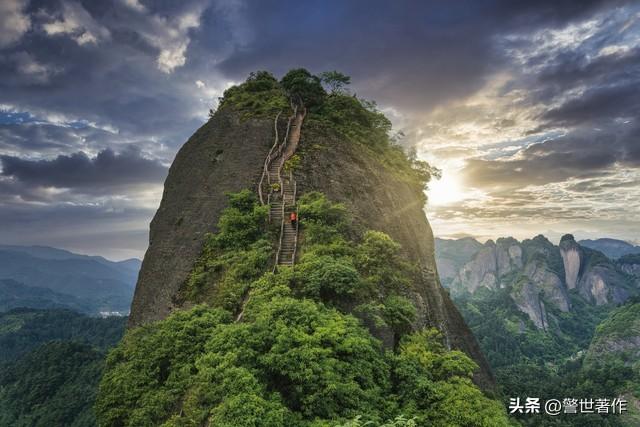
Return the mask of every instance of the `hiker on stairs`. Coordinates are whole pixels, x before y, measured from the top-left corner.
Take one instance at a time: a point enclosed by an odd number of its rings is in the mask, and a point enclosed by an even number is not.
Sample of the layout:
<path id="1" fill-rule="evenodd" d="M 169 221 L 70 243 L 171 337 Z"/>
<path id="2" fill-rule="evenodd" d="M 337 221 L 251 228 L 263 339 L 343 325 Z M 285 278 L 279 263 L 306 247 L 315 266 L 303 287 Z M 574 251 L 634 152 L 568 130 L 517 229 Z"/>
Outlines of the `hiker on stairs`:
<path id="1" fill-rule="evenodd" d="M 296 227 L 297 220 L 298 220 L 296 212 L 291 212 L 290 216 L 290 220 L 292 227 Z"/>

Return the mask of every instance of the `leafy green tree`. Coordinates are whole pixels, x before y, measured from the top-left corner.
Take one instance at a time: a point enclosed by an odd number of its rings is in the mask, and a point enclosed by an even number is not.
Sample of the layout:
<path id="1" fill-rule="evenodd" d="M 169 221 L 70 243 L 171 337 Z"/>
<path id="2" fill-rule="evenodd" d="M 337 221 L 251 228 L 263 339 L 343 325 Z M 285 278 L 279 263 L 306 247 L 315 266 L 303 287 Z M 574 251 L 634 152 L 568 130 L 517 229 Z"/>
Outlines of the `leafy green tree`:
<path id="1" fill-rule="evenodd" d="M 429 164 L 428 162 L 420 160 L 414 161 L 412 166 L 417 175 L 418 179 L 422 182 L 422 185 L 426 188 L 431 180 L 434 178 L 439 179 L 442 177 L 442 171 L 436 167 Z"/>
<path id="2" fill-rule="evenodd" d="M 208 309 L 200 306 L 189 311 L 176 313 L 164 321 L 137 328 L 127 333 L 119 346 L 109 354 L 96 405 L 96 412 L 100 425 L 112 426 L 121 425 L 133 426 L 144 425 L 159 425 L 169 417 L 191 385 L 191 377 L 197 370 L 195 365 L 197 357 L 201 355 L 207 341 L 216 332 L 216 326 L 230 322 L 231 318 L 227 313 L 219 309 Z"/>
<path id="3" fill-rule="evenodd" d="M 498 403 L 487 399 L 469 379 L 476 365 L 462 353 L 447 350 L 433 332 L 414 333 L 415 306 L 402 294 L 409 289 L 414 269 L 402 259 L 400 246 L 384 233 L 355 231 L 344 206 L 330 202 L 322 193 L 309 193 L 300 198 L 302 226 L 300 262 L 270 273 L 260 269 L 251 259 L 259 253 L 255 246 L 267 241 L 268 231 L 257 226 L 255 233 L 240 233 L 239 228 L 259 222 L 254 198 L 245 192 L 229 194 L 229 207 L 223 212 L 218 234 L 212 235 L 199 263 L 212 270 L 199 270 L 216 279 L 204 282 L 203 293 L 211 292 L 207 304 L 173 314 L 167 319 L 129 331 L 120 345 L 109 356 L 96 407 L 99 423 L 106 426 L 274 426 L 323 427 L 344 424 L 378 426 L 413 426 L 425 420 L 436 425 L 503 425 L 504 412 Z M 401 345 L 384 347 L 373 334 L 385 327 Z M 242 320 L 236 322 L 239 305 L 223 303 L 227 294 L 237 301 L 245 294 Z M 239 291 L 219 293 L 220 288 Z M 368 320 L 380 321 L 373 327 Z"/>
<path id="4" fill-rule="evenodd" d="M 289 102 L 286 93 L 277 80 L 271 73 L 264 71 L 252 72 L 244 83 L 229 88 L 225 90 L 223 97 L 219 99 L 219 110 L 230 108 L 242 112 L 242 118 L 259 117 L 272 117 L 280 111 L 286 111 L 289 107 Z M 210 109 L 209 114 L 210 118 L 215 117 L 215 112 Z"/>
<path id="5" fill-rule="evenodd" d="M 345 92 L 345 88 L 351 83 L 351 77 L 344 74 L 334 70 L 335 71 L 329 71 L 323 72 L 319 75 L 321 82 L 328 86 L 332 94 L 342 94 Z"/>
<path id="6" fill-rule="evenodd" d="M 326 96 L 326 93 L 322 86 L 320 79 L 303 68 L 290 70 L 282 79 L 280 83 L 289 96 L 292 102 L 299 106 L 304 106 L 311 108 L 321 104 Z"/>
<path id="7" fill-rule="evenodd" d="M 270 72 L 266 71 L 259 71 L 255 72 L 251 72 L 248 77 L 246 81 L 246 90 L 252 92 L 262 92 L 271 90 L 278 89 L 278 81 Z"/>
<path id="8" fill-rule="evenodd" d="M 418 425 L 442 426 L 458 425 L 463 426 L 509 426 L 510 424 L 499 403 L 486 397 L 472 384 L 471 377 L 477 366 L 470 358 L 460 351 L 447 351 L 442 342 L 442 337 L 438 331 L 432 329 L 406 336 L 402 342 L 394 366 L 394 372 L 397 378 L 397 389 L 401 404 L 401 412 L 409 416 L 415 416 Z"/>
<path id="9" fill-rule="evenodd" d="M 357 270 L 349 260 L 345 258 L 336 258 L 328 255 L 318 256 L 311 254 L 305 257 L 295 269 L 296 286 L 300 288 L 302 295 L 325 302 L 335 304 L 340 302 L 345 303 L 352 299 L 357 290 L 360 281 L 360 277 Z"/>
<path id="10" fill-rule="evenodd" d="M 376 231 L 366 231 L 363 242 L 359 245 L 355 261 L 358 270 L 362 272 L 369 286 L 373 289 L 377 289 L 384 290 L 387 294 L 390 291 L 397 291 L 409 288 L 412 271 L 412 266 L 402 259 L 400 252 L 401 246 L 384 233 Z"/>

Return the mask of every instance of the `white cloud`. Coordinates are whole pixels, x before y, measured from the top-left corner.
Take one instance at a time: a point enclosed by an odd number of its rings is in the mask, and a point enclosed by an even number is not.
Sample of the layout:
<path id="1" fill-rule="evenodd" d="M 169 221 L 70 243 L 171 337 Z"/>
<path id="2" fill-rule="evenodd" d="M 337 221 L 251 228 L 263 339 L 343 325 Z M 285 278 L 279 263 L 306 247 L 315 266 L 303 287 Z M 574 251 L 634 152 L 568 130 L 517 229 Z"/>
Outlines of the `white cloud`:
<path id="1" fill-rule="evenodd" d="M 56 20 L 47 23 L 43 25 L 43 29 L 49 36 L 64 35 L 68 35 L 75 40 L 78 45 L 96 44 L 100 41 L 111 39 L 109 30 L 95 21 L 89 13 L 80 4 L 72 2 L 65 2 L 63 5 L 62 15 L 61 19 Z"/>
<path id="2" fill-rule="evenodd" d="M 123 3 L 130 8 L 139 12 L 144 12 L 146 11 L 146 7 L 137 0 L 122 0 Z"/>
<path id="3" fill-rule="evenodd" d="M 2 0 L 0 3 L 0 48 L 8 46 L 18 41 L 31 27 L 31 20 L 24 12 L 29 0 Z"/>
<path id="4" fill-rule="evenodd" d="M 175 69 L 183 66 L 186 62 L 186 52 L 190 41 L 189 30 L 200 27 L 200 17 L 203 10 L 201 6 L 196 9 L 178 16 L 174 19 L 170 20 L 164 17 L 154 16 L 152 21 L 154 29 L 154 34 L 147 34 L 145 35 L 152 45 L 153 45 L 161 50 L 157 58 L 157 65 L 159 70 L 168 74 L 172 73 Z"/>
<path id="5" fill-rule="evenodd" d="M 172 73 L 174 69 L 183 66 L 186 62 L 186 58 L 185 53 L 189 42 L 187 38 L 187 41 L 183 41 L 175 42 L 169 47 L 161 50 L 157 60 L 158 69 L 163 72 L 168 74 Z"/>

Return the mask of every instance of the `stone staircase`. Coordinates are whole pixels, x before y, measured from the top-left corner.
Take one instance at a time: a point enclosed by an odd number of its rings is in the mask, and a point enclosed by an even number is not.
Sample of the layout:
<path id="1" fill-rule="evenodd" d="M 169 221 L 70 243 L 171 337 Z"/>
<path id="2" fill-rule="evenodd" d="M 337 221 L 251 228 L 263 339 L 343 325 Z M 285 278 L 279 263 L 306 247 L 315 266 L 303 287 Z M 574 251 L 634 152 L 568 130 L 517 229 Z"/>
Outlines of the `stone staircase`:
<path id="1" fill-rule="evenodd" d="M 263 186 L 266 177 L 266 185 L 280 184 L 280 191 L 275 191 L 270 187 L 266 202 L 270 205 L 269 222 L 280 225 L 280 233 L 274 268 L 274 272 L 281 265 L 293 265 L 295 261 L 297 245 L 298 225 L 292 226 L 290 220 L 290 212 L 295 211 L 297 215 L 296 198 L 296 182 L 291 173 L 286 177 L 283 171 L 285 161 L 294 154 L 300 139 L 301 127 L 306 111 L 299 112 L 296 107 L 293 115 L 289 120 L 286 133 L 281 144 L 278 143 L 278 129 L 277 125 L 279 114 L 275 117 L 275 142 L 266 159 L 263 173 L 258 188 L 260 202 L 265 204 Z M 247 292 L 243 297 L 240 311 L 236 318 L 236 322 L 242 321 L 246 306 L 251 294 Z"/>
<path id="2" fill-rule="evenodd" d="M 300 132 L 292 131 L 287 141 L 282 157 L 273 162 L 269 168 L 269 178 L 270 182 L 276 182 L 281 184 L 281 190 L 272 194 L 270 198 L 271 202 L 270 218 L 272 223 L 276 224 L 280 224 L 280 235 L 278 249 L 276 256 L 276 260 L 274 270 L 279 265 L 294 265 L 297 246 L 298 224 L 292 225 L 290 219 L 291 212 L 297 212 L 296 201 L 296 182 L 291 173 L 286 177 L 283 168 L 285 159 L 292 155 L 297 144 L 299 136 Z M 303 116 L 296 115 L 293 127 L 300 127 Z"/>
<path id="3" fill-rule="evenodd" d="M 277 115 L 275 127 L 276 140 L 265 161 L 265 168 L 258 188 L 260 199 L 264 204 L 263 195 L 263 182 L 267 183 L 269 192 L 266 201 L 270 206 L 269 220 L 273 224 L 280 225 L 280 232 L 274 270 L 280 265 L 293 265 L 295 261 L 297 244 L 298 224 L 292 225 L 290 219 L 291 212 L 297 212 L 296 203 L 296 183 L 291 172 L 287 175 L 283 169 L 286 160 L 295 154 L 300 138 L 302 124 L 305 114 L 304 110 L 300 111 L 296 108 L 293 115 L 289 119 L 286 133 L 281 143 L 278 142 Z M 275 190 L 270 186 L 278 184 L 279 188 Z"/>
<path id="4" fill-rule="evenodd" d="M 289 218 L 292 211 L 297 213 L 295 191 L 295 181 L 290 177 L 283 179 L 283 200 L 280 204 L 284 203 L 284 218 L 281 219 L 281 233 L 280 246 L 276 262 L 277 265 L 293 265 L 295 261 L 295 256 L 297 244 L 298 224 L 292 225 Z M 280 206 L 280 212 L 282 215 L 282 206 Z"/>

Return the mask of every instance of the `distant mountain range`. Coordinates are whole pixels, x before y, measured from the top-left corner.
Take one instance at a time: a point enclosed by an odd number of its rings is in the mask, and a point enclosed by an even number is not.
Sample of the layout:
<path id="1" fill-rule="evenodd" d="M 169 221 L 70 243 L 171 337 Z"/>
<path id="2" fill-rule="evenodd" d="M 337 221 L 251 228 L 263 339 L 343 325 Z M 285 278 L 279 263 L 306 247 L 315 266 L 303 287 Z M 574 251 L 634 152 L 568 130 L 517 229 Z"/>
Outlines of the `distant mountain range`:
<path id="1" fill-rule="evenodd" d="M 604 254 L 608 257 L 615 260 L 626 255 L 640 254 L 640 246 L 635 246 L 627 242 L 620 240 L 608 238 L 601 238 L 593 240 L 587 239 L 578 241 L 579 245 L 602 252 Z"/>
<path id="2" fill-rule="evenodd" d="M 470 238 L 455 240 L 436 239 L 436 260 L 440 277 L 444 286 L 449 289 L 454 298 L 464 294 L 473 294 L 482 289 L 506 292 L 519 309 L 528 316 L 538 329 L 548 329 L 554 321 L 550 311 L 571 312 L 576 304 L 599 306 L 621 304 L 630 297 L 640 293 L 640 249 L 620 240 L 602 239 L 576 242 L 572 235 L 564 235 L 559 245 L 555 245 L 540 235 L 520 242 L 510 236 L 482 244 Z"/>
<path id="3" fill-rule="evenodd" d="M 470 238 L 455 240 L 436 239 L 436 260 L 440 278 L 477 340 L 506 396 L 535 395 L 546 400 L 561 395 L 602 395 L 623 396 L 629 403 L 629 412 L 617 418 L 615 426 L 640 426 L 640 371 L 637 364 L 640 351 L 640 248 L 619 240 L 603 239 L 576 242 L 572 235 L 564 235 L 558 245 L 540 235 L 523 241 L 507 237 L 480 243 Z M 562 419 L 558 424 L 544 419 L 523 418 L 524 425 L 564 425 L 569 426 L 602 425 L 586 416 Z"/>
<path id="4" fill-rule="evenodd" d="M 114 262 L 99 256 L 80 255 L 64 250 L 42 246 L 20 246 L 0 245 L 0 311 L 6 311 L 18 307 L 43 308 L 66 308 L 93 315 L 110 313 L 124 315 L 128 314 L 141 261 L 136 259 Z"/>

